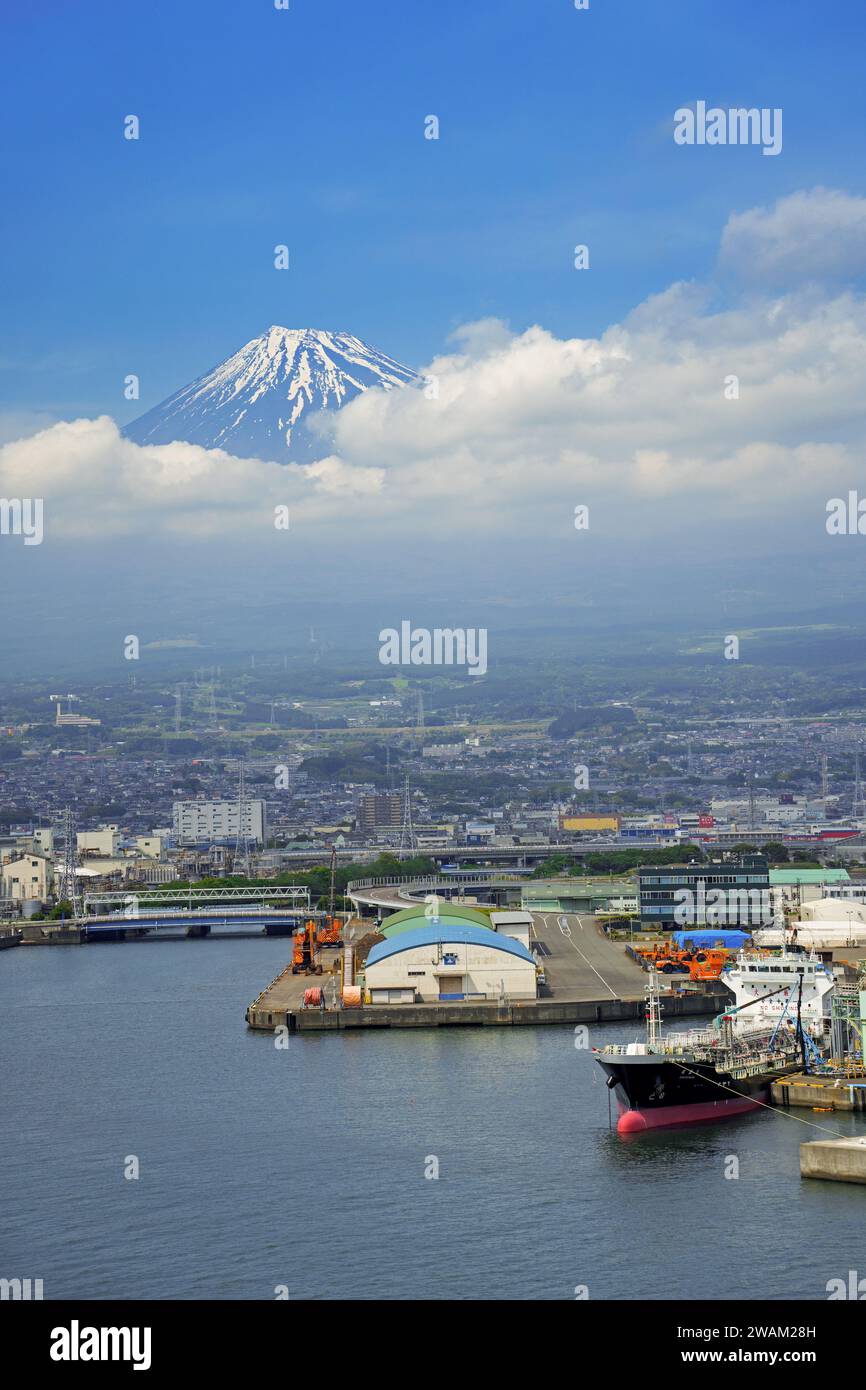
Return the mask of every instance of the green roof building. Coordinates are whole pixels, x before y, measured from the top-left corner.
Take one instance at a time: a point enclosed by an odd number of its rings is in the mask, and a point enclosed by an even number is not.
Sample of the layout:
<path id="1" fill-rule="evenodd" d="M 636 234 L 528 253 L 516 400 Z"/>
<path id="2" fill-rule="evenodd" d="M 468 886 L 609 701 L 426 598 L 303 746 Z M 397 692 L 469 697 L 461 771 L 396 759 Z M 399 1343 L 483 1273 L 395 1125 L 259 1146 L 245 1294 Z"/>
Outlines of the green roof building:
<path id="1" fill-rule="evenodd" d="M 489 916 L 473 909 L 455 905 L 442 897 L 439 901 L 439 918 L 427 917 L 429 904 L 421 903 L 395 913 L 384 919 L 378 930 L 386 939 L 401 933 L 438 922 L 441 926 L 469 927 L 467 926 L 483 927 L 493 931 Z"/>
<path id="2" fill-rule="evenodd" d="M 799 886 L 846 882 L 850 881 L 849 871 L 842 868 L 810 868 L 783 867 L 769 869 L 770 886 Z"/>

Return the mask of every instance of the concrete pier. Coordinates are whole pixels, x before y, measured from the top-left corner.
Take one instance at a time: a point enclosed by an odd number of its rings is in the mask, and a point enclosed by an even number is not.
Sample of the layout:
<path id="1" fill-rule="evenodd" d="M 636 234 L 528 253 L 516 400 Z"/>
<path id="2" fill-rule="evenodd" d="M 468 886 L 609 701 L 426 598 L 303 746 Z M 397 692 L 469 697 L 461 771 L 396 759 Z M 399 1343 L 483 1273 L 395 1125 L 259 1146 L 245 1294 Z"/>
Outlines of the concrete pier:
<path id="1" fill-rule="evenodd" d="M 866 1184 L 866 1137 L 813 1141 L 800 1144 L 800 1176 L 833 1181 Z"/>
<path id="2" fill-rule="evenodd" d="M 326 999 L 332 998 L 328 971 L 331 964 L 324 956 L 325 973 L 322 977 L 293 976 L 287 969 L 270 984 L 246 1010 L 246 1021 L 251 1029 L 271 1030 L 283 1026 L 297 1032 L 393 1028 L 432 1028 L 462 1026 L 529 1026 L 639 1020 L 642 1025 L 645 1017 L 645 972 L 622 944 L 611 940 L 592 917 L 585 919 L 577 914 L 533 912 L 535 948 L 548 980 L 538 999 L 511 1002 L 479 999 L 337 1008 L 302 1007 L 305 988 L 324 985 Z M 718 1014 L 730 995 L 703 989 L 697 991 L 681 987 L 661 997 L 664 1021 Z"/>
<path id="3" fill-rule="evenodd" d="M 279 1026 L 287 1026 L 291 1032 L 333 1031 L 355 1029 L 398 1028 L 432 1028 L 452 1026 L 528 1026 L 636 1020 L 643 1022 L 645 1014 L 644 996 L 628 999 L 568 1000 L 545 999 L 501 1004 L 497 1002 L 466 1002 L 368 1006 L 331 1009 L 299 1007 L 304 988 L 318 984 L 327 986 L 327 976 L 312 978 L 284 975 L 272 983 L 246 1011 L 246 1022 L 251 1029 L 272 1031 Z M 713 1014 L 718 1010 L 717 1000 L 701 995 L 662 997 L 666 1019 Z M 286 1000 L 293 993 L 300 993 L 297 1006 L 286 1008 Z"/>
<path id="4" fill-rule="evenodd" d="M 45 945 L 57 945 L 80 944 L 83 938 L 81 929 L 76 925 L 61 921 L 49 921 L 26 922 L 22 927 L 22 943 L 26 945 L 40 944 Z"/>
<path id="5" fill-rule="evenodd" d="M 866 1111 L 866 1077 L 857 1078 L 813 1076 L 800 1073 L 780 1079 L 772 1085 L 771 1092 L 772 1101 L 783 1107 L 805 1107 L 819 1110 L 840 1111 Z"/>

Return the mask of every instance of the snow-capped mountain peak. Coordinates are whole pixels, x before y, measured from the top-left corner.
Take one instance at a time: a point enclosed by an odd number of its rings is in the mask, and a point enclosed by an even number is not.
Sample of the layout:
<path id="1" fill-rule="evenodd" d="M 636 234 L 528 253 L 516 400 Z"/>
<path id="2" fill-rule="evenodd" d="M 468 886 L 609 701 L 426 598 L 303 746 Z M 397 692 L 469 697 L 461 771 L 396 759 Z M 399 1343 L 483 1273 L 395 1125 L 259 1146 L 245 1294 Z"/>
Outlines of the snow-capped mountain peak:
<path id="1" fill-rule="evenodd" d="M 140 445 L 186 440 L 210 448 L 221 448 L 234 455 L 304 462 L 328 452 L 328 432 L 311 434 L 306 425 L 312 412 L 336 410 L 369 388 L 393 389 L 417 381 L 416 373 L 353 335 L 313 329 L 294 329 L 273 325 L 212 369 L 128 425 L 123 432 Z"/>

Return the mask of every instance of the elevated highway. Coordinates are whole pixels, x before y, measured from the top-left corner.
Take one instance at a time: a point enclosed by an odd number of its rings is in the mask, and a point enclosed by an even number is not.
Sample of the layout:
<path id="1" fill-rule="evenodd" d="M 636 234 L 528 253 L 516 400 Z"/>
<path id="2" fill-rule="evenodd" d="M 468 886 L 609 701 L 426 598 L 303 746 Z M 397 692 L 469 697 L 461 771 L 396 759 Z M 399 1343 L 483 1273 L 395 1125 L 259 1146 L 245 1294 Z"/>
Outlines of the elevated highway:
<path id="1" fill-rule="evenodd" d="M 354 904 L 360 915 L 364 915 L 364 909 L 375 912 L 401 910 L 431 894 L 447 899 L 483 894 L 486 902 L 492 901 L 498 904 L 520 901 L 524 878 L 495 870 L 489 872 L 475 871 L 403 878 L 375 878 L 353 881 L 346 886 L 346 897 Z"/>
<path id="2" fill-rule="evenodd" d="M 390 846 L 343 848 L 336 851 L 338 863 L 374 862 L 383 852 L 401 858 L 424 856 L 438 862 L 455 862 L 476 861 L 499 864 L 514 863 L 521 867 L 531 867 L 555 854 L 564 854 L 578 858 L 587 854 L 605 851 L 667 847 L 654 840 L 645 841 L 609 839 L 554 844 L 550 843 L 522 844 L 511 846 L 477 846 L 421 847 L 410 852 L 398 850 Z M 328 847 L 314 847 L 308 850 L 280 850 L 280 857 L 288 862 L 300 864 L 324 864 L 330 862 L 331 852 Z"/>

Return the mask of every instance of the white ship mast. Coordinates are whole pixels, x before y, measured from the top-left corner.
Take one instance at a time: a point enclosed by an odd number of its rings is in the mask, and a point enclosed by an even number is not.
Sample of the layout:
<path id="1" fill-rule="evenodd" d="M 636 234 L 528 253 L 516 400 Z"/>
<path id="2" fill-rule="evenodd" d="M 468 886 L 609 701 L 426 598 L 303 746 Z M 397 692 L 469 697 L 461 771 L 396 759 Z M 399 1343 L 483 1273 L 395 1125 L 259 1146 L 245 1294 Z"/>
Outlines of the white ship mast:
<path id="1" fill-rule="evenodd" d="M 660 1041 L 661 1033 L 661 1004 L 657 977 L 655 969 L 651 966 L 649 972 L 646 990 L 646 1035 L 647 1045 L 650 1050 L 654 1049 Z"/>

